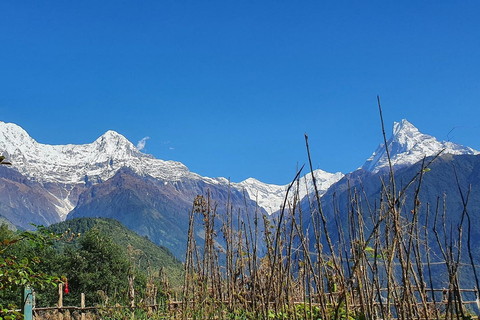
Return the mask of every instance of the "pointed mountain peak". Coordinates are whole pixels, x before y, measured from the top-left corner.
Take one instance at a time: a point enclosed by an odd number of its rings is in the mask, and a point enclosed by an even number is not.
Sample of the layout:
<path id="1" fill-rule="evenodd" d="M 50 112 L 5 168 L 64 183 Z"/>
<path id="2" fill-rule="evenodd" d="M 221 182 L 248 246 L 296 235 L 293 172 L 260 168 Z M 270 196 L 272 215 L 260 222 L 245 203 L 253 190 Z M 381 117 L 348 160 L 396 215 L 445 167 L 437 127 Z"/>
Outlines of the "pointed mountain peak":
<path id="1" fill-rule="evenodd" d="M 389 152 L 392 164 L 396 168 L 413 164 L 421 160 L 426 156 L 432 156 L 438 154 L 442 149 L 447 154 L 452 154 L 456 155 L 463 154 L 479 154 L 479 152 L 471 148 L 450 142 L 439 142 L 435 137 L 422 133 L 411 123 L 404 119 L 400 122 L 394 122 L 393 129 L 393 134 L 387 142 Z M 377 172 L 388 167 L 389 163 L 384 144 L 382 143 L 365 163 L 361 169 L 373 172 Z"/>
<path id="2" fill-rule="evenodd" d="M 97 149 L 100 149 L 107 154 L 115 158 L 128 158 L 132 156 L 140 156 L 145 155 L 139 151 L 126 137 L 110 129 L 92 143 L 97 146 Z"/>
<path id="3" fill-rule="evenodd" d="M 129 142 L 127 138 L 113 130 L 109 130 L 106 132 L 98 138 L 95 142 L 99 143 L 100 142 L 114 143 L 125 142 Z"/>
<path id="4" fill-rule="evenodd" d="M 285 197 L 287 194 L 288 185 L 277 185 L 264 183 L 254 178 L 249 178 L 237 184 L 241 189 L 245 189 L 250 199 L 257 202 L 259 206 L 265 209 L 268 214 L 272 214 L 280 209 L 281 205 L 283 205 Z M 323 195 L 330 186 L 339 180 L 344 176 L 341 172 L 334 173 L 330 173 L 320 169 L 317 169 L 313 171 L 316 181 L 317 187 L 321 196 Z M 307 173 L 299 179 L 298 190 L 294 190 L 289 193 L 290 199 L 298 192 L 300 200 L 308 194 L 306 193 L 313 194 L 315 190 L 310 173 Z M 295 189 L 298 184 L 294 184 Z"/>
<path id="5" fill-rule="evenodd" d="M 8 123 L 0 121 L 0 127 L 1 139 L 6 140 L 13 142 L 16 140 L 21 141 L 25 141 L 32 142 L 34 141 L 24 129 L 16 124 L 12 123 Z"/>
<path id="6" fill-rule="evenodd" d="M 125 137 L 117 132 L 112 130 L 109 130 L 105 132 L 101 137 L 112 138 L 122 138 L 126 139 Z"/>
<path id="7" fill-rule="evenodd" d="M 393 134 L 394 136 L 401 135 L 409 135 L 419 133 L 419 131 L 415 126 L 405 119 L 401 119 L 403 120 L 400 122 L 394 122 L 393 129 Z"/>
<path id="8" fill-rule="evenodd" d="M 142 153 L 124 136 L 114 131 L 108 131 L 91 143 L 87 144 L 50 145 L 39 143 L 29 136 L 25 130 L 15 124 L 0 122 L 0 149 L 2 153 L 12 164 L 12 168 L 30 178 L 43 182 L 78 183 L 84 183 L 87 176 L 90 181 L 104 181 L 113 176 L 120 168 L 127 167 L 142 175 L 149 175 L 159 178 L 175 181 L 190 174 L 189 170 L 181 163 L 156 159 L 151 155 Z"/>
<path id="9" fill-rule="evenodd" d="M 13 154 L 21 154 L 29 151 L 35 148 L 38 143 L 21 127 L 13 123 L 6 123 L 0 121 L 0 149 L 3 155 L 7 157 L 10 161 Z"/>
<path id="10" fill-rule="evenodd" d="M 388 142 L 390 144 L 394 142 L 398 143 L 401 147 L 399 148 L 406 151 L 421 141 L 431 139 L 437 140 L 434 137 L 421 133 L 415 126 L 405 119 L 400 122 L 394 122 L 393 129 L 393 133 L 391 137 Z"/>

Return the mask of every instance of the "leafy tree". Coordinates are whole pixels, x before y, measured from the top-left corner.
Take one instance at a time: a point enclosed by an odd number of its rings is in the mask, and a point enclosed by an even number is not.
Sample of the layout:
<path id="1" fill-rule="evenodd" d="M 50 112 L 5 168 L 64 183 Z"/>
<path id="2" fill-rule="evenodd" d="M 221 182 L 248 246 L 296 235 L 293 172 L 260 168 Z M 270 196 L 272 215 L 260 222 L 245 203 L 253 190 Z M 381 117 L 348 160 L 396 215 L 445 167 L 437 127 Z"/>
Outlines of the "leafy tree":
<path id="1" fill-rule="evenodd" d="M 73 300 L 72 303 L 78 302 L 81 293 L 85 293 L 86 297 L 86 303 L 90 305 L 103 302 L 101 298 L 120 299 L 124 296 L 128 286 L 127 275 L 130 265 L 128 258 L 122 249 L 109 238 L 104 236 L 97 230 L 94 229 L 87 232 L 80 239 L 80 248 L 76 250 L 73 248 L 67 248 L 63 258 L 62 268 L 66 271 L 70 291 L 69 295 L 65 297 L 65 301 Z"/>
<path id="2" fill-rule="evenodd" d="M 135 264 L 135 270 L 148 274 L 157 273 L 163 270 L 168 276 L 169 283 L 172 288 L 179 289 L 183 284 L 183 267 L 181 263 L 168 249 L 159 246 L 125 227 L 122 223 L 117 220 L 106 218 L 74 218 L 49 226 L 48 229 L 52 232 L 61 232 L 64 230 L 70 229 L 73 233 L 85 235 L 86 232 L 92 229 L 98 229 L 103 236 L 109 238 L 122 249 L 126 256 L 130 256 L 128 248 L 131 246 L 136 252 L 141 250 L 141 254 L 137 255 L 133 260 Z M 66 249 L 59 246 L 72 246 L 76 249 L 81 248 L 80 241 L 84 237 L 82 236 L 65 245 L 64 242 L 58 242 L 59 250 L 61 253 Z M 140 276 L 135 279 L 140 279 Z"/>

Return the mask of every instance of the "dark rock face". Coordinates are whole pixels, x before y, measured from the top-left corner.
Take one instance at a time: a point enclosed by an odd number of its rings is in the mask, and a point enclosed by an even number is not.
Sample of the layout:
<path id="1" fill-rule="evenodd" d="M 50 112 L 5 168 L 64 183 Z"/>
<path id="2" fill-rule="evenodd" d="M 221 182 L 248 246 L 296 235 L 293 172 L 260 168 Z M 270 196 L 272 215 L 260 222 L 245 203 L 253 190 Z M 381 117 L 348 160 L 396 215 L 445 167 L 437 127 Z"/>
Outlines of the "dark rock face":
<path id="1" fill-rule="evenodd" d="M 62 221 L 56 210 L 55 206 L 59 201 L 44 186 L 37 182 L 29 180 L 16 171 L 4 167 L 0 167 L 0 215 L 8 220 L 17 227 L 24 229 L 33 229 L 32 223 L 38 225 L 47 225 Z"/>
<path id="2" fill-rule="evenodd" d="M 130 229 L 144 236 L 148 236 L 153 242 L 166 247 L 172 251 L 176 257 L 183 260 L 186 248 L 189 219 L 189 213 L 192 209 L 193 201 L 197 195 L 210 196 L 211 202 L 216 204 L 216 212 L 220 216 L 226 212 L 227 201 L 233 208 L 243 208 L 239 214 L 245 215 L 247 211 L 253 215 L 255 208 L 255 203 L 247 198 L 247 210 L 245 210 L 245 200 L 242 194 L 234 190 L 228 190 L 221 186 L 211 185 L 199 180 L 184 179 L 176 182 L 163 181 L 149 177 L 142 177 L 135 173 L 131 169 L 123 168 L 116 175 L 104 182 L 90 187 L 80 195 L 76 208 L 68 215 L 67 219 L 83 217 L 101 217 L 117 219 Z M 201 223 L 197 222 L 195 229 L 201 231 Z M 198 241 L 202 243 L 202 233 L 198 232 Z M 221 220 L 218 220 L 217 226 L 221 226 Z M 235 210 L 235 216 L 239 213 Z"/>

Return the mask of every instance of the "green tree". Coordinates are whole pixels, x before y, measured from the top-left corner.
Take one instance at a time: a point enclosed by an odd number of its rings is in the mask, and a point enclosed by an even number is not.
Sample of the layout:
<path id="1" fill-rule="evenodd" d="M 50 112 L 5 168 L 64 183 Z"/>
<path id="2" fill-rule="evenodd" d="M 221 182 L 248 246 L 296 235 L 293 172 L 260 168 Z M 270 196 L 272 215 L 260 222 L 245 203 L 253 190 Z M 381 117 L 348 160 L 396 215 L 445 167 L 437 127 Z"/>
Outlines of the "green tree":
<path id="1" fill-rule="evenodd" d="M 70 291 L 69 295 L 65 297 L 65 301 L 74 300 L 71 302 L 78 302 L 81 293 L 85 293 L 86 297 L 86 303 L 90 305 L 103 302 L 102 298 L 107 297 L 110 299 L 118 300 L 123 298 L 128 287 L 127 276 L 130 265 L 128 258 L 124 251 L 109 238 L 104 236 L 97 230 L 94 229 L 87 232 L 80 239 L 80 248 L 76 250 L 73 248 L 67 248 L 64 255 L 62 267 L 66 272 Z"/>

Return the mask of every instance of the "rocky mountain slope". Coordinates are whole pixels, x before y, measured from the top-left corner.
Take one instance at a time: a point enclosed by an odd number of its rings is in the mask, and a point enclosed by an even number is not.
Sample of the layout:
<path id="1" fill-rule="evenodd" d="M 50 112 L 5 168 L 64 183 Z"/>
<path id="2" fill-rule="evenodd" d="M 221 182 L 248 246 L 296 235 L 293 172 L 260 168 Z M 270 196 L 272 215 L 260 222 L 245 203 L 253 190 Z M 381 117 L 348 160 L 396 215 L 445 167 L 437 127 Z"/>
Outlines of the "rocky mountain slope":
<path id="1" fill-rule="evenodd" d="M 147 236 L 157 244 L 167 247 L 179 260 L 184 258 L 187 240 L 189 221 L 189 214 L 192 210 L 193 199 L 198 195 L 202 195 L 206 198 L 210 197 L 213 210 L 219 215 L 224 214 L 228 208 L 232 207 L 234 217 L 239 217 L 245 221 L 247 212 L 252 214 L 258 209 L 260 215 L 266 213 L 257 208 L 256 203 L 244 197 L 243 193 L 235 189 L 229 189 L 220 185 L 204 183 L 204 181 L 184 178 L 177 181 L 167 183 L 149 176 L 144 177 L 139 175 L 129 168 L 122 168 L 111 178 L 104 182 L 90 186 L 80 195 L 76 208 L 69 213 L 67 219 L 86 217 L 103 217 L 117 219 L 130 229 L 142 235 Z M 201 232 L 201 224 L 197 223 L 195 227 L 197 238 L 197 242 L 202 243 L 204 236 Z M 219 230 L 222 225 L 222 219 L 217 219 L 216 224 Z M 218 232 L 221 241 L 222 233 Z"/>

